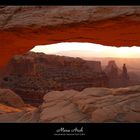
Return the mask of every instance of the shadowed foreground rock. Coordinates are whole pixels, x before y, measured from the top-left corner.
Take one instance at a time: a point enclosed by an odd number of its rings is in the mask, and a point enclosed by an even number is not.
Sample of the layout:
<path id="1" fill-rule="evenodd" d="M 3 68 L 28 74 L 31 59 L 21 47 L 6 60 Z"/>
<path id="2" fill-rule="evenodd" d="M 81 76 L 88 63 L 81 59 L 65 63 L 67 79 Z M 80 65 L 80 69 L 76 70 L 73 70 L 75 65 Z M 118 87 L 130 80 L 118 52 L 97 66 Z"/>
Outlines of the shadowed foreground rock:
<path id="1" fill-rule="evenodd" d="M 14 107 L 21 107 L 25 106 L 24 102 L 23 101 L 20 97 L 21 96 L 16 95 L 12 90 L 8 89 L 0 89 L 0 103 L 1 103 Z"/>
<path id="2" fill-rule="evenodd" d="M 0 121 L 2 122 L 6 120 L 7 121 L 20 122 L 47 122 L 45 123 L 51 122 L 49 123 L 56 122 L 89 122 L 93 123 L 93 122 L 97 123 L 114 122 L 140 122 L 140 86 L 132 86 L 134 87 L 120 88 L 116 89 L 100 88 L 89 88 L 85 89 L 81 92 L 78 92 L 73 90 L 63 91 L 64 92 L 54 91 L 49 93 L 44 96 L 44 102 L 39 108 L 34 111 L 27 111 L 29 112 L 24 111 L 19 113 L 13 113 L 0 115 Z"/>
<path id="3" fill-rule="evenodd" d="M 21 122 L 23 117 L 24 117 L 24 121 L 25 123 L 26 119 L 31 122 L 33 120 L 30 120 L 30 114 L 33 114 L 31 113 L 36 111 L 34 111 L 36 108 L 24 103 L 24 102 L 21 98 L 21 97 L 15 94 L 12 90 L 8 89 L 0 89 L 0 114 L 1 120 L 0 122 L 13 122 L 17 121 L 17 120 Z M 26 115 L 26 116 L 24 115 L 25 113 Z M 33 116 L 32 117 L 33 119 Z"/>

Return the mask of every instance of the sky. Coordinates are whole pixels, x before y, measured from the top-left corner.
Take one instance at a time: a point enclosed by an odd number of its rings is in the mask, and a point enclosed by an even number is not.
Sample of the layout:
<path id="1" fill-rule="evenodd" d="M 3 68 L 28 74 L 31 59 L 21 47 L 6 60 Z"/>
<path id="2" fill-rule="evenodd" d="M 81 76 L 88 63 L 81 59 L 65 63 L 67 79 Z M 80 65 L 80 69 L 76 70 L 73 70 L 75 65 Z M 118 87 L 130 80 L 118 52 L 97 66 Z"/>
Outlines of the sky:
<path id="1" fill-rule="evenodd" d="M 71 43 L 67 42 L 68 43 L 60 43 L 48 45 L 42 45 L 36 46 L 30 51 L 38 52 L 42 52 L 47 54 L 51 54 L 62 55 L 74 57 L 107 57 L 124 58 L 140 58 L 140 47 L 132 46 L 134 47 L 122 47 L 116 48 L 118 47 L 105 46 L 97 44 L 89 43 L 79 43 L 75 42 Z"/>

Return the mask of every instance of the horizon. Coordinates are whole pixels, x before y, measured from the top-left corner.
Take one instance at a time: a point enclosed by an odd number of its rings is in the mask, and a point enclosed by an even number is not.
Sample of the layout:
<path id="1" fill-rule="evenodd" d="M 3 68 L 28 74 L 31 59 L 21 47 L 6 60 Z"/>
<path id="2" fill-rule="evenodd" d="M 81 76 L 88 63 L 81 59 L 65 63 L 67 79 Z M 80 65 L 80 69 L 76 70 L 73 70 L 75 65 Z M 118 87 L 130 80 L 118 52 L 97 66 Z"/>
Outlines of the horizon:
<path id="1" fill-rule="evenodd" d="M 106 46 L 98 44 L 88 43 L 80 43 L 76 42 L 68 43 L 70 42 L 66 42 L 64 43 L 60 43 L 48 45 L 38 45 L 36 46 L 32 49 L 29 51 L 36 52 L 41 52 L 47 54 L 63 56 L 75 57 L 86 58 L 92 58 L 90 57 L 97 58 L 121 58 L 128 59 L 132 58 L 139 59 L 140 57 L 140 47 L 135 46 L 129 47 L 122 47 Z"/>
<path id="2" fill-rule="evenodd" d="M 130 58 L 116 57 L 85 57 L 71 56 L 63 55 L 55 54 L 51 53 L 53 54 L 49 53 L 49 54 L 42 52 L 36 52 L 31 50 L 28 52 L 38 53 L 42 53 L 46 55 L 53 55 L 62 56 L 69 57 L 80 58 L 84 59 L 87 58 L 91 59 L 92 58 L 103 59 L 103 58 L 108 59 L 112 58 L 111 59 L 113 58 L 114 59 L 140 59 L 140 58 L 136 57 L 137 58 Z"/>

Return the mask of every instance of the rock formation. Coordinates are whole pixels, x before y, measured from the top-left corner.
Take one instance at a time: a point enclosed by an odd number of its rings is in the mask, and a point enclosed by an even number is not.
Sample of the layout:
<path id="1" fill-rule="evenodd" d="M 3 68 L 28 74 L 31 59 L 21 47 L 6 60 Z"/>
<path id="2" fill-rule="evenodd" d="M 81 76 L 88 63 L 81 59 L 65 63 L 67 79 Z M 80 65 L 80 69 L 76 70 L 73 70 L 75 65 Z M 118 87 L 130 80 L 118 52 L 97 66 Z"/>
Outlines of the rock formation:
<path id="1" fill-rule="evenodd" d="M 43 45 L 62 42 L 88 42 L 112 46 L 140 46 L 140 7 L 138 6 L 113 7 L 83 6 L 52 6 L 54 7 L 42 6 L 2 6 L 0 9 L 0 67 L 5 66 L 14 55 L 22 54 L 28 51 L 36 45 Z M 121 88 L 117 89 L 99 88 L 92 88 L 86 89 L 80 92 L 72 90 L 68 91 L 53 91 L 45 95 L 43 104 L 38 109 L 18 109 L 14 107 L 7 105 L 5 101 L 2 100 L 2 104 L 0 104 L 0 122 L 140 122 L 140 86 L 135 86 L 133 87 Z M 33 60 L 30 58 L 24 62 L 26 64 L 28 60 L 29 62 L 28 68 L 23 69 L 28 75 L 32 75 L 32 77 L 38 77 L 36 71 L 30 73 L 29 69 Z M 14 81 L 10 78 L 5 76 L 4 81 L 7 82 L 14 82 L 18 84 L 23 88 L 19 81 Z M 15 72 L 17 77 L 22 79 L 22 82 L 26 82 L 22 78 L 22 73 Z M 33 85 L 34 88 L 38 88 L 39 86 Z M 32 80 L 28 79 L 32 83 Z M 33 93 L 36 93 L 34 89 Z"/>
<path id="2" fill-rule="evenodd" d="M 25 105 L 22 99 L 12 91 L 9 89 L 0 89 L 0 103 L 1 103 L 14 107 L 18 107 L 16 108 L 20 107 L 24 107 Z"/>
<path id="3" fill-rule="evenodd" d="M 114 79 L 118 78 L 121 71 L 116 64 L 117 63 L 113 60 L 109 61 L 107 66 L 106 66 L 104 70 L 106 74 L 107 74 L 109 78 L 113 79 L 116 78 Z"/>
<path id="4" fill-rule="evenodd" d="M 127 69 L 125 63 L 122 68 L 121 70 L 118 66 L 117 66 L 115 61 L 114 60 L 110 60 L 112 61 L 109 61 L 107 66 L 106 66 L 104 70 L 107 76 L 109 81 L 109 86 L 107 87 L 114 88 L 125 87 L 134 85 L 138 85 L 136 84 L 135 84 L 130 80 L 129 79 L 129 74 L 127 73 Z"/>
<path id="5" fill-rule="evenodd" d="M 89 88 L 85 89 L 81 92 L 70 91 L 58 92 L 53 91 L 48 94 L 44 96 L 44 102 L 42 106 L 41 107 L 42 111 L 40 115 L 40 121 L 47 122 L 140 122 L 140 109 L 139 111 L 140 103 L 140 96 L 139 92 L 140 90 L 140 86 L 133 86 L 135 87 L 122 88 L 118 89 L 96 88 Z M 61 110 L 61 112 L 59 108 L 63 108 Z"/>
<path id="6" fill-rule="evenodd" d="M 6 123 L 7 121 L 12 122 L 13 122 L 14 119 L 12 117 L 9 121 L 9 116 L 15 117 L 14 116 L 14 114 L 16 114 L 15 119 L 19 119 L 18 118 L 20 114 L 31 112 L 30 113 L 35 111 L 36 109 L 37 108 L 30 106 L 32 105 L 26 104 L 25 104 L 23 100 L 17 95 L 12 91 L 9 89 L 0 89 L 0 113 L 1 119 L 4 119 Z M 24 120 L 25 122 L 25 119 Z"/>
<path id="7" fill-rule="evenodd" d="M 125 80 L 129 80 L 129 76 L 127 70 L 126 64 L 123 64 L 122 73 L 122 78 Z"/>
<path id="8" fill-rule="evenodd" d="M 111 122 L 115 123 L 119 122 L 123 123 L 134 122 L 140 122 L 140 86 L 133 86 L 131 87 L 114 89 L 102 88 L 87 88 L 80 92 L 74 90 L 58 91 L 54 91 L 50 92 L 44 96 L 44 102 L 39 108 L 32 111 L 25 112 L 25 111 L 18 113 L 12 113 L 8 114 L 0 115 L 0 122 L 8 121 L 15 122 L 46 122 L 44 123 L 53 122 L 77 122 L 75 123 L 82 122 L 102 123 Z"/>
<path id="9" fill-rule="evenodd" d="M 0 67 L 4 66 L 11 58 L 14 54 L 20 54 L 24 53 L 28 51 L 36 45 L 44 44 L 49 44 L 63 42 L 88 42 L 106 45 L 113 46 L 140 46 L 140 6 L 120 6 L 115 7 L 115 6 L 110 7 L 104 6 L 50 6 L 52 7 L 46 6 L 2 6 L 0 9 L 0 58 L 1 56 L 0 63 Z"/>
<path id="10" fill-rule="evenodd" d="M 0 86 L 4 88 L 9 88 L 16 92 L 19 95 L 27 102 L 35 105 L 40 104 L 43 100 L 43 96 L 45 95 L 46 91 L 61 90 L 75 89 L 80 91 L 88 87 L 107 87 L 108 85 L 108 79 L 105 73 L 102 72 L 101 63 L 97 61 L 87 61 L 80 58 L 76 58 L 68 57 L 53 55 L 46 55 L 42 53 L 38 53 L 30 52 L 29 53 L 22 55 L 16 55 L 8 64 L 3 71 L 3 73 L 1 70 L 0 77 Z"/>

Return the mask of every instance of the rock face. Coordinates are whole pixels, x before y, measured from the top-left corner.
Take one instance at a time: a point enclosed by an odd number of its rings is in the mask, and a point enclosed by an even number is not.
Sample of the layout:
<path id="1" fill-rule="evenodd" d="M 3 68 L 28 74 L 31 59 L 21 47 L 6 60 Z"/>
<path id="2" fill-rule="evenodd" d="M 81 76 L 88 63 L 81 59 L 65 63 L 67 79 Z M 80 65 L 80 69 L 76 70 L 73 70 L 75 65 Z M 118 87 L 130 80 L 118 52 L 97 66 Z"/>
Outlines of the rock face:
<path id="1" fill-rule="evenodd" d="M 60 91 L 53 91 L 45 95 L 43 104 L 37 109 L 33 111 L 24 112 L 18 113 L 13 113 L 10 115 L 6 114 L 4 115 L 0 115 L 0 122 L 4 122 L 6 117 L 6 121 L 17 122 L 47 122 L 45 123 L 52 122 L 77 122 L 75 123 L 81 122 L 102 123 L 111 122 L 115 123 L 120 122 L 124 123 L 125 122 L 140 122 L 140 86 L 133 86 L 131 87 L 114 89 L 102 88 L 87 88 L 80 92 L 74 90 Z"/>
<path id="2" fill-rule="evenodd" d="M 1 103 L 14 107 L 18 107 L 16 108 L 20 107 L 24 107 L 25 105 L 22 99 L 12 91 L 9 89 L 0 89 L 0 103 Z"/>
<path id="3" fill-rule="evenodd" d="M 101 63 L 97 61 L 87 61 L 80 58 L 76 58 L 60 56 L 52 55 L 46 55 L 42 53 L 38 53 L 30 52 L 29 53 L 22 55 L 16 55 L 8 64 L 4 70 L 0 74 L 0 86 L 4 88 L 9 88 L 16 92 L 19 95 L 26 101 L 35 105 L 39 104 L 43 101 L 43 97 L 46 93 L 48 91 L 59 90 L 63 90 L 74 89 L 80 91 L 88 87 L 107 87 L 108 85 L 108 79 L 105 73 L 102 72 Z"/>
<path id="4" fill-rule="evenodd" d="M 1 103 L 0 105 L 0 122 L 4 123 L 4 122 L 8 123 L 6 122 L 21 122 L 19 123 L 24 122 L 29 122 L 27 123 L 32 122 L 37 122 L 39 117 L 39 114 L 38 109 L 37 109 L 34 107 L 25 107 L 20 109 L 14 108 L 8 107 L 10 106 L 4 106 L 4 108 L 2 104 L 2 108 L 3 107 L 1 110 Z"/>
<path id="5" fill-rule="evenodd" d="M 0 67 L 4 66 L 11 58 L 14 54 L 20 54 L 24 53 L 28 51 L 36 45 L 43 44 L 49 44 L 61 42 L 88 42 L 106 45 L 115 46 L 140 46 L 140 6 L 135 7 L 131 6 L 131 7 L 114 6 L 110 7 L 88 6 L 50 6 L 52 7 L 46 6 L 2 6 L 0 9 L 0 58 L 1 56 L 0 63 Z"/>
<path id="6" fill-rule="evenodd" d="M 121 88 L 117 89 L 97 88 L 89 88 L 85 89 L 81 92 L 77 92 L 72 90 L 68 91 L 60 92 L 54 91 L 44 96 L 44 102 L 42 106 L 41 107 L 42 110 L 40 116 L 40 121 L 47 122 L 100 122 L 98 123 L 105 122 L 140 122 L 140 96 L 139 92 L 140 90 L 140 86 L 133 86 L 135 87 Z"/>
<path id="7" fill-rule="evenodd" d="M 112 61 L 109 61 L 107 66 L 106 66 L 104 70 L 106 72 L 104 73 L 108 73 L 106 74 L 111 77 L 113 75 L 110 75 L 112 71 L 112 67 L 114 69 L 116 69 L 116 75 L 113 76 L 117 77 L 121 72 L 120 68 L 119 68 L 114 60 L 110 60 Z"/>
<path id="8" fill-rule="evenodd" d="M 129 80 L 129 74 L 128 76 L 126 65 L 124 64 L 122 69 L 119 68 L 114 60 L 110 60 L 112 61 L 109 61 L 107 66 L 106 66 L 104 70 L 109 80 L 109 87 L 113 88 L 124 87 L 131 86 L 133 85 L 133 81 L 132 83 L 130 78 Z"/>
<path id="9" fill-rule="evenodd" d="M 37 109 L 36 108 L 31 106 L 32 105 L 25 104 L 23 100 L 17 95 L 12 91 L 9 89 L 0 89 L 0 122 L 14 122 L 18 120 L 20 116 L 20 121 L 21 123 L 23 117 L 24 119 L 24 123 L 26 119 L 29 121 L 29 117 L 27 116 L 31 116 L 33 111 L 35 113 Z M 25 113 L 26 115 L 26 116 L 24 115 Z M 32 119 L 34 119 L 33 116 Z"/>

